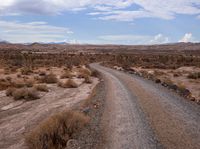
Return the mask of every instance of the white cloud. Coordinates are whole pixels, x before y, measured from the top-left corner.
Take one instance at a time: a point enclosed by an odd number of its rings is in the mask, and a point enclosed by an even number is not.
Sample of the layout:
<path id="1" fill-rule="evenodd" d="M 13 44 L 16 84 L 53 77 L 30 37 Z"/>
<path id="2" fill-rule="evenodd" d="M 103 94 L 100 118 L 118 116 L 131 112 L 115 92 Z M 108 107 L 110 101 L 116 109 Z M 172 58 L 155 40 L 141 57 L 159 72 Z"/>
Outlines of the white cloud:
<path id="1" fill-rule="evenodd" d="M 160 44 L 167 43 L 169 42 L 169 38 L 164 36 L 165 35 L 159 34 L 154 36 L 144 35 L 109 35 L 99 36 L 99 39 L 102 40 L 103 43 L 112 44 L 117 44 L 115 43 L 122 44 L 130 44 L 141 45 L 146 44 L 144 45 L 155 44 Z"/>
<path id="2" fill-rule="evenodd" d="M 187 33 L 178 41 L 181 42 L 187 42 L 185 43 L 190 42 L 194 42 L 194 37 L 193 39 L 192 33 Z"/>
<path id="3" fill-rule="evenodd" d="M 69 34 L 74 33 L 68 29 L 64 27 L 60 27 L 49 25 L 45 22 L 32 22 L 24 23 L 18 22 L 4 21 L 0 21 L 0 38 L 11 42 L 46 42 L 59 41 L 65 39 Z"/>
<path id="4" fill-rule="evenodd" d="M 131 21 L 138 18 L 151 17 L 155 18 L 168 19 L 172 19 L 176 17 L 176 14 L 184 14 L 200 16 L 200 0 L 154 0 L 103 0 L 78 0 L 74 1 L 70 0 L 16 0 L 5 0 L 0 3 L 0 15 L 13 15 L 31 13 L 51 15 L 55 15 L 60 14 L 65 11 L 79 11 L 87 9 L 89 10 L 89 14 L 98 15 L 97 18 L 105 20 Z M 133 6 L 140 6 L 137 8 Z"/>
<path id="5" fill-rule="evenodd" d="M 153 44 L 158 44 L 169 43 L 169 38 L 164 36 L 165 35 L 159 34 L 155 36 L 154 36 L 152 40 L 150 40 L 150 43 Z"/>

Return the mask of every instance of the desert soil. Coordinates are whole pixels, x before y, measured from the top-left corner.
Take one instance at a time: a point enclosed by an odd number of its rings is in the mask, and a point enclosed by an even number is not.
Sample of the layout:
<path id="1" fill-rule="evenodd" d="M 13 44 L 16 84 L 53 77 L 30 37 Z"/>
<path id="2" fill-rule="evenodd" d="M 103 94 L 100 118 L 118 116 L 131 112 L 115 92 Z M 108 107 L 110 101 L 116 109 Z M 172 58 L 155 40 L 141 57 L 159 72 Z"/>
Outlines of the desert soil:
<path id="1" fill-rule="evenodd" d="M 93 64 L 90 66 L 101 72 L 105 81 L 106 93 L 105 108 L 102 119 L 102 126 L 105 133 L 106 141 L 103 148 L 112 149 L 128 149 L 137 148 L 139 149 L 144 148 L 153 149 L 157 148 L 182 149 L 198 149 L 200 145 L 200 106 L 190 101 L 186 100 L 158 84 L 152 82 L 139 77 L 103 67 L 98 64 Z"/>
<path id="2" fill-rule="evenodd" d="M 23 101 L 15 101 L 11 98 L 6 96 L 4 91 L 0 91 L 0 149 L 26 149 L 26 146 L 24 142 L 24 135 L 39 124 L 42 121 L 53 114 L 67 109 L 71 109 L 72 107 L 86 99 L 90 94 L 98 82 L 98 79 L 93 78 L 93 84 L 83 84 L 77 88 L 71 89 L 65 89 L 57 87 L 57 85 L 49 85 L 50 92 L 46 93 L 40 93 L 41 98 L 37 100 L 27 102 Z"/>

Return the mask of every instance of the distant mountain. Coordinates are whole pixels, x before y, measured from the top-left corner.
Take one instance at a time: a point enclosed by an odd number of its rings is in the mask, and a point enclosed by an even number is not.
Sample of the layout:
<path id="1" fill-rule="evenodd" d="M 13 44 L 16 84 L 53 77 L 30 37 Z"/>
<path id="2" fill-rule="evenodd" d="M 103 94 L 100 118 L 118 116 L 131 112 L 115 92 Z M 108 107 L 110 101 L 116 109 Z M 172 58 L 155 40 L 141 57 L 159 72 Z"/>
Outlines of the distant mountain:
<path id="1" fill-rule="evenodd" d="M 52 45 L 59 44 L 57 45 L 61 44 L 59 45 L 68 44 L 67 42 L 35 42 L 33 43 L 22 43 L 25 45 Z"/>

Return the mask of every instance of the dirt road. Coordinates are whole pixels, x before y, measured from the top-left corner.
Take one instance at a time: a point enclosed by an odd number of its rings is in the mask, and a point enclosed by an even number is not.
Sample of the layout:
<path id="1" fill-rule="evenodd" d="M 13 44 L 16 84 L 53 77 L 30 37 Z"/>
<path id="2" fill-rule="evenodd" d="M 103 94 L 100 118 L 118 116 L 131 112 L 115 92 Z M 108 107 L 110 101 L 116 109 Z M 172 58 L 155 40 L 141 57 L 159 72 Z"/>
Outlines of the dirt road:
<path id="1" fill-rule="evenodd" d="M 91 67 L 101 72 L 106 83 L 106 90 L 107 90 L 104 116 L 102 121 L 104 130 L 106 134 L 106 144 L 104 148 L 113 149 L 153 149 L 157 148 L 180 149 L 199 149 L 200 145 L 200 106 L 199 106 L 180 97 L 159 85 L 155 84 L 151 81 L 145 80 L 136 76 L 127 74 L 101 66 L 97 64 L 91 64 Z"/>

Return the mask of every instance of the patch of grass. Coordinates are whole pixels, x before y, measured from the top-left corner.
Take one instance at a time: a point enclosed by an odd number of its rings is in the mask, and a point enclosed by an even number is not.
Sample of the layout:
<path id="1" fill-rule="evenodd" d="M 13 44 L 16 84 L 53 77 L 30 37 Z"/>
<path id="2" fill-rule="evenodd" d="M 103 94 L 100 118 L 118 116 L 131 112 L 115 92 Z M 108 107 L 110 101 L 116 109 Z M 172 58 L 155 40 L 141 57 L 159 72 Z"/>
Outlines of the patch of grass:
<path id="1" fill-rule="evenodd" d="M 44 92 L 48 92 L 49 91 L 47 85 L 45 84 L 37 84 L 39 85 L 35 85 L 34 88 L 38 91 Z"/>
<path id="2" fill-rule="evenodd" d="M 89 117 L 86 116 L 82 113 L 74 111 L 67 111 L 52 116 L 43 122 L 26 136 L 25 141 L 26 139 L 26 143 L 30 149 L 61 149 L 65 147 L 68 140 L 73 138 L 73 136 L 81 131 L 89 122 Z"/>
<path id="3" fill-rule="evenodd" d="M 28 88 L 24 87 L 25 88 L 14 89 L 10 90 L 10 92 L 11 90 L 10 95 L 12 95 L 15 100 L 21 100 L 23 99 L 28 100 L 32 100 L 39 99 L 39 98 L 38 94 L 36 90 L 32 88 Z M 9 91 L 8 92 L 9 94 Z"/>
<path id="4" fill-rule="evenodd" d="M 62 82 L 58 82 L 58 86 L 62 87 L 63 88 L 77 88 L 78 86 L 76 82 L 71 79 L 66 80 L 68 81 Z"/>

